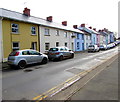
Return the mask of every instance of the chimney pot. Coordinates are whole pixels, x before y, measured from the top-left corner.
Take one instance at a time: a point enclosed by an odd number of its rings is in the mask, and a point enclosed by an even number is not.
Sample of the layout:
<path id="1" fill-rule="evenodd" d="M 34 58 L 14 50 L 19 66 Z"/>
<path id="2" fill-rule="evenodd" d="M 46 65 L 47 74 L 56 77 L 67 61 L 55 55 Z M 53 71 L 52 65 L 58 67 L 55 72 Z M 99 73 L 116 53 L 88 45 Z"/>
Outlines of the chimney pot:
<path id="1" fill-rule="evenodd" d="M 26 8 L 24 8 L 23 13 L 24 15 L 29 16 L 30 16 L 30 8 L 29 10 L 26 6 Z"/>
<path id="2" fill-rule="evenodd" d="M 62 24 L 62 25 L 67 26 L 67 21 L 63 21 Z"/>

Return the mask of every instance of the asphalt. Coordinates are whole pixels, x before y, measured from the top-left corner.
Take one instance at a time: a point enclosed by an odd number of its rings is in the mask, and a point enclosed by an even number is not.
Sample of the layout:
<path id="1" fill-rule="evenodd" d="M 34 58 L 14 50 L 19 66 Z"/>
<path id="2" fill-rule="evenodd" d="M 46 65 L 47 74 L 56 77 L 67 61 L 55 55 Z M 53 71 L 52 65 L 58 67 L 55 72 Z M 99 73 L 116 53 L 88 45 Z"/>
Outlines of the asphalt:
<path id="1" fill-rule="evenodd" d="M 120 67 L 118 67 L 120 64 L 120 55 L 119 53 L 119 57 L 115 60 L 108 66 L 97 75 L 90 80 L 84 87 L 80 89 L 70 97 L 69 98 L 67 102 L 75 100 L 80 100 L 78 101 L 83 102 L 83 100 L 107 100 L 105 101 L 110 100 L 115 100 L 113 101 L 117 100 L 117 102 L 118 102 L 118 99 L 120 102 L 120 97 L 118 95 L 118 85 L 119 87 L 118 82 L 119 82 L 118 79 L 118 68 Z"/>

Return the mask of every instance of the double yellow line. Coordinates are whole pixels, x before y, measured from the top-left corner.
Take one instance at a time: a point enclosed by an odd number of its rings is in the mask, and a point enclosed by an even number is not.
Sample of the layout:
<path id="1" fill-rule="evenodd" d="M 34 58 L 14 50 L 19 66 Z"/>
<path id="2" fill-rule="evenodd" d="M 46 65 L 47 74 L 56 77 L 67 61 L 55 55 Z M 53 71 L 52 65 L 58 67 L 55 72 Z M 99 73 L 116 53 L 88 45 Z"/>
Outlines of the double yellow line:
<path id="1" fill-rule="evenodd" d="M 70 78 L 64 82 L 52 88 L 46 92 L 33 98 L 32 100 L 36 100 L 36 102 L 37 102 L 51 96 L 52 95 L 57 92 L 60 92 L 58 91 L 64 87 L 64 85 L 69 84 L 76 80 L 76 79 L 81 77 L 81 75 L 88 73 L 88 70 L 84 70 L 84 71 Z"/>

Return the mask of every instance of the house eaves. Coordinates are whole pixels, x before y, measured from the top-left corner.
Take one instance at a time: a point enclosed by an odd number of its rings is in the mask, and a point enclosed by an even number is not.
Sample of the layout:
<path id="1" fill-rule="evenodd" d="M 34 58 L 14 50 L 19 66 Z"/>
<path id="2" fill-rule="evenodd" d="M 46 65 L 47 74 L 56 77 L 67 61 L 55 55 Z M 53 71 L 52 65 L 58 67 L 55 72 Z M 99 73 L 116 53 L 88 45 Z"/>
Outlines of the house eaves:
<path id="1" fill-rule="evenodd" d="M 53 22 L 46 21 L 45 19 L 40 18 L 32 16 L 26 16 L 21 13 L 9 10 L 2 8 L 0 8 L 0 17 L 4 18 L 2 19 L 6 18 L 7 19 L 19 21 L 29 23 L 40 25 L 40 26 L 44 26 L 48 27 L 55 28 L 68 31 L 79 33 L 83 33 L 77 29 L 71 28 L 73 27 L 64 26 L 61 24 L 60 24 Z"/>

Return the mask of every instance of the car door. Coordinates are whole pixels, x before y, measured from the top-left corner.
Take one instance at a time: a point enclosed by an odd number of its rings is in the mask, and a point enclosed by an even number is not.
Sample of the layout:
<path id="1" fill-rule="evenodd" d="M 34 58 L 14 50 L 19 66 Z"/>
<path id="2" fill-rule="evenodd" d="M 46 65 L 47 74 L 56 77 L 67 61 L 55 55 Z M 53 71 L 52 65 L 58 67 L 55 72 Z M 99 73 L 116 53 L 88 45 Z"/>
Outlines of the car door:
<path id="1" fill-rule="evenodd" d="M 31 56 L 29 51 L 27 50 L 23 51 L 22 50 L 22 54 L 23 55 L 19 56 L 27 61 L 27 64 L 31 63 Z"/>
<path id="2" fill-rule="evenodd" d="M 70 55 L 69 49 L 65 47 L 64 49 L 66 49 L 64 51 L 65 57 L 69 57 Z"/>
<path id="3" fill-rule="evenodd" d="M 31 59 L 31 63 L 37 63 L 42 61 L 42 54 L 38 53 L 40 52 L 34 51 L 30 51 Z"/>

